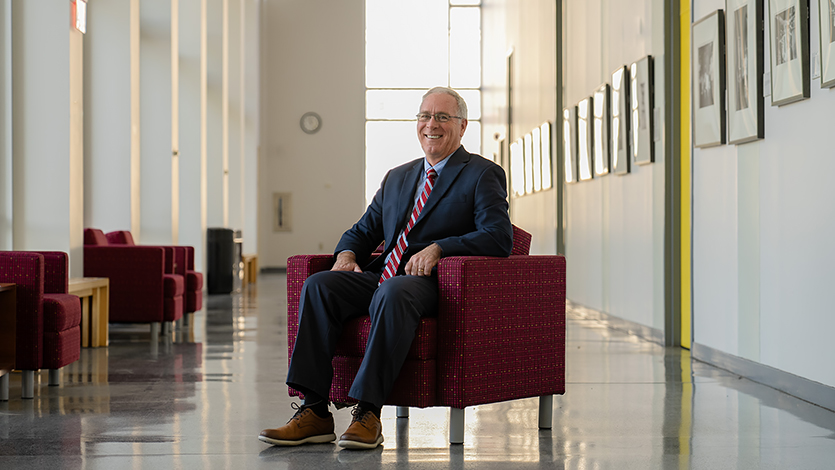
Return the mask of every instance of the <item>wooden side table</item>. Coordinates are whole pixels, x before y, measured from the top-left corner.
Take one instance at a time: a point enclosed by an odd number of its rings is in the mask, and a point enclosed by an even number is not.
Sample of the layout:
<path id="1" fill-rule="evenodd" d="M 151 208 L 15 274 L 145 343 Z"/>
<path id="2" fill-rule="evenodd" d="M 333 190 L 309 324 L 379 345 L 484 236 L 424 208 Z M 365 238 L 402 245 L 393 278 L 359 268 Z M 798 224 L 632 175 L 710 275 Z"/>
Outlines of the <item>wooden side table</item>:
<path id="1" fill-rule="evenodd" d="M 8 374 L 13 370 L 15 365 L 16 343 L 16 285 L 12 283 L 0 283 L 0 401 L 7 401 L 9 392 L 9 378 Z"/>
<path id="2" fill-rule="evenodd" d="M 253 283 L 257 282 L 258 264 L 258 259 L 256 254 L 243 254 L 242 259 L 244 263 L 244 273 L 243 286 Z"/>
<path id="3" fill-rule="evenodd" d="M 108 339 L 109 327 L 109 278 L 69 278 L 69 293 L 81 297 L 82 311 L 81 334 L 82 347 L 95 347 L 106 346 L 110 343 Z"/>

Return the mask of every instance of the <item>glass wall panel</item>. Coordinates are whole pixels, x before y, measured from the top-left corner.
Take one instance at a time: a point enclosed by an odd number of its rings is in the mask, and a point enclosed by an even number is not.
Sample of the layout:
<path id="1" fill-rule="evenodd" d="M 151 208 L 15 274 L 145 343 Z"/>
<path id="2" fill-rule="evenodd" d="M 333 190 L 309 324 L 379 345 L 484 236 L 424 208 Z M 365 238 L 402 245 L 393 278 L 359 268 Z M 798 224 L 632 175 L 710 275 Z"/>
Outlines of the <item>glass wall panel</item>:
<path id="1" fill-rule="evenodd" d="M 371 88 L 427 88 L 448 82 L 448 0 L 366 0 L 366 87 Z"/>
<path id="2" fill-rule="evenodd" d="M 449 42 L 450 58 L 449 66 L 450 74 L 450 85 L 454 88 L 479 88 L 481 75 L 480 46 L 481 33 L 480 28 L 480 8 L 451 8 L 449 13 L 450 23 L 450 38 Z"/>

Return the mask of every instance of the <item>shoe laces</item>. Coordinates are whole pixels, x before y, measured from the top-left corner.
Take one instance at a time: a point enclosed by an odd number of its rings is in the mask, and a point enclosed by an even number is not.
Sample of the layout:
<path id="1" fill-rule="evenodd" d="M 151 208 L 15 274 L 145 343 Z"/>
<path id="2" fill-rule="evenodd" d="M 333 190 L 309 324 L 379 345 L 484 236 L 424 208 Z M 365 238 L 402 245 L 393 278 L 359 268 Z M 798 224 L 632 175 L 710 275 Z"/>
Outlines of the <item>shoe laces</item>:
<path id="1" fill-rule="evenodd" d="M 301 415 L 305 410 L 309 408 L 303 405 L 300 405 L 294 402 L 295 403 L 291 403 L 291 409 L 292 407 L 295 411 L 294 415 L 288 421 L 288 423 L 294 420 L 299 420 Z"/>
<path id="2" fill-rule="evenodd" d="M 370 411 L 367 411 L 358 406 L 356 406 L 351 412 L 353 416 L 352 422 L 360 421 L 365 426 L 369 414 L 374 414 Z"/>

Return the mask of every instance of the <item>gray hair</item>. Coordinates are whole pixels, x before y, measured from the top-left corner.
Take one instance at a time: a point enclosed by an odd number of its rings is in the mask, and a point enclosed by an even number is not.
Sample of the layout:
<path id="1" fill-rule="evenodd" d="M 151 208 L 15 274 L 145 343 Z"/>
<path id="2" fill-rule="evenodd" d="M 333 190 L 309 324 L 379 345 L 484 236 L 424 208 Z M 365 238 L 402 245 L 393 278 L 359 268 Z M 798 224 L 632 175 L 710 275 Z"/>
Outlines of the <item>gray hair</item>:
<path id="1" fill-rule="evenodd" d="M 454 90 L 448 87 L 434 87 L 425 93 L 422 98 L 422 102 L 429 96 L 435 94 L 446 94 L 451 96 L 456 99 L 458 107 L 458 115 L 464 119 L 467 119 L 468 113 L 467 105 L 463 98 Z"/>

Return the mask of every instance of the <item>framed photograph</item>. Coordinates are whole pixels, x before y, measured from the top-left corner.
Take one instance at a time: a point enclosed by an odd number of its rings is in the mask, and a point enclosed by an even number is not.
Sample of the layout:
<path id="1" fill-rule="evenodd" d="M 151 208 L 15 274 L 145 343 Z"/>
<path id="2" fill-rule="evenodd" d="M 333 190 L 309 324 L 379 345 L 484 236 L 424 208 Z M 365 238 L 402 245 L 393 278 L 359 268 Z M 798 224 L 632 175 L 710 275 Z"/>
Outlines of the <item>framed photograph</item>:
<path id="1" fill-rule="evenodd" d="M 726 0 L 726 51 L 728 102 L 727 108 L 728 141 L 733 144 L 740 144 L 764 138 L 765 123 L 763 85 L 764 55 L 763 0 Z"/>
<path id="2" fill-rule="evenodd" d="M 725 144 L 725 33 L 724 14 L 722 10 L 716 10 L 692 25 L 692 50 L 691 55 L 692 85 L 692 110 L 693 142 L 695 147 L 707 147 Z"/>
<path id="3" fill-rule="evenodd" d="M 772 106 L 779 106 L 795 102 L 810 97 L 810 71 L 809 30 L 808 1 L 804 0 L 769 0 L 769 8 L 771 84 Z"/>
<path id="4" fill-rule="evenodd" d="M 653 77 L 653 63 L 652 56 L 648 56 L 630 65 L 630 109 L 631 117 L 630 121 L 631 131 L 630 147 L 632 152 L 632 161 L 638 164 L 648 164 L 654 162 L 653 127 L 654 88 Z"/>
<path id="5" fill-rule="evenodd" d="M 578 181 L 577 174 L 578 170 L 577 159 L 576 111 L 576 106 L 571 106 L 563 110 L 563 138 L 564 160 L 564 178 L 566 183 L 575 183 Z"/>
<path id="6" fill-rule="evenodd" d="M 550 122 L 546 121 L 540 126 L 542 170 L 542 189 L 545 190 L 552 188 L 552 164 L 551 139 L 552 139 Z"/>
<path id="7" fill-rule="evenodd" d="M 610 130 L 610 119 L 611 107 L 610 103 L 611 95 L 611 91 L 608 84 L 602 84 L 594 93 L 592 97 L 593 117 L 592 125 L 593 131 L 593 157 L 595 174 L 601 176 L 610 173 L 610 163 L 611 159 L 610 148 L 611 135 Z"/>
<path id="8" fill-rule="evenodd" d="M 532 136 L 532 145 L 533 177 L 533 188 L 534 192 L 542 191 L 542 156 L 541 149 L 542 151 L 540 128 L 536 127 L 532 131 L 530 135 Z"/>
<path id="9" fill-rule="evenodd" d="M 835 86 L 835 0 L 819 0 L 820 38 L 821 85 L 822 88 L 827 88 Z"/>
<path id="10" fill-rule="evenodd" d="M 592 150 L 591 107 L 590 98 L 585 98 L 576 105 L 577 127 L 577 134 L 578 176 L 580 181 L 585 181 L 593 178 L 592 161 Z"/>
<path id="11" fill-rule="evenodd" d="M 532 137 L 530 132 L 523 137 L 525 174 L 525 193 L 530 194 L 534 192 L 534 164 L 532 146 Z"/>
<path id="12" fill-rule="evenodd" d="M 522 139 L 518 139 L 518 140 L 510 144 L 511 184 L 512 193 L 516 196 L 521 196 L 525 194 L 524 160 Z"/>
<path id="13" fill-rule="evenodd" d="M 630 172 L 630 158 L 631 152 L 629 148 L 630 120 L 629 106 L 630 102 L 629 95 L 629 70 L 625 65 L 612 72 L 610 129 L 611 133 L 611 143 L 610 148 L 612 173 L 622 175 Z"/>

